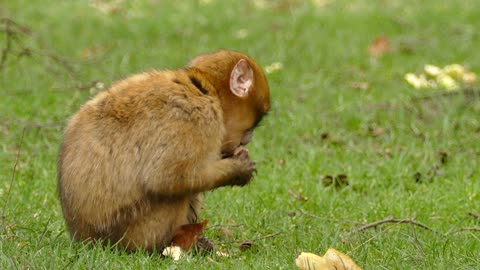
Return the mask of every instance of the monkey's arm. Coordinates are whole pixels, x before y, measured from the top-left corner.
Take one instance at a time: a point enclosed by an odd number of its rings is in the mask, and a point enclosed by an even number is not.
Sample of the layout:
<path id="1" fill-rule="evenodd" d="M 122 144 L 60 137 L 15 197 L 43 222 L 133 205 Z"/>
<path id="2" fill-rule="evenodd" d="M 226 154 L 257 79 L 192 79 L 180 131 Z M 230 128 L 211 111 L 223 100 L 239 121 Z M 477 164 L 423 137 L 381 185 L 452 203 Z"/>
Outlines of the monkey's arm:
<path id="1" fill-rule="evenodd" d="M 150 185 L 149 191 L 161 196 L 182 196 L 204 192 L 223 186 L 243 186 L 249 183 L 256 171 L 254 162 L 249 159 L 248 154 L 243 153 L 232 157 L 208 162 L 200 168 L 193 169 L 190 173 L 180 174 L 173 177 L 169 181 L 159 185 Z M 184 169 L 182 165 L 176 169 L 180 172 Z"/>

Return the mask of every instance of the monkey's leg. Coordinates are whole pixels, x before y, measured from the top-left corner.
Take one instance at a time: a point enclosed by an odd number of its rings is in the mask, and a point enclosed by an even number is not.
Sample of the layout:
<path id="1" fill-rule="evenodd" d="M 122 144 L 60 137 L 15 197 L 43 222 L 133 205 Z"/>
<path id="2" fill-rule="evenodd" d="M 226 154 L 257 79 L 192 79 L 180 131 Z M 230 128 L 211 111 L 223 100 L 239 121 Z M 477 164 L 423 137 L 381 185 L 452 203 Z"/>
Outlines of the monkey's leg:
<path id="1" fill-rule="evenodd" d="M 144 249 L 150 251 L 154 251 L 161 252 L 165 247 L 169 245 L 174 235 L 177 228 L 182 225 L 189 223 L 188 219 L 190 211 L 190 206 L 188 197 L 171 201 L 166 200 L 159 202 L 152 202 L 148 210 L 143 213 L 139 213 L 132 215 L 132 219 L 126 225 L 125 232 L 120 241 L 120 246 L 125 247 L 129 250 Z"/>
<path id="2" fill-rule="evenodd" d="M 201 210 L 203 203 L 204 194 L 200 193 L 190 197 L 190 209 L 188 217 L 188 219 L 190 223 L 194 223 L 199 222 L 199 213 Z M 198 240 L 196 244 L 196 250 L 201 253 L 213 251 L 214 247 L 213 248 L 213 243 L 206 237 L 202 235 L 198 237 Z"/>

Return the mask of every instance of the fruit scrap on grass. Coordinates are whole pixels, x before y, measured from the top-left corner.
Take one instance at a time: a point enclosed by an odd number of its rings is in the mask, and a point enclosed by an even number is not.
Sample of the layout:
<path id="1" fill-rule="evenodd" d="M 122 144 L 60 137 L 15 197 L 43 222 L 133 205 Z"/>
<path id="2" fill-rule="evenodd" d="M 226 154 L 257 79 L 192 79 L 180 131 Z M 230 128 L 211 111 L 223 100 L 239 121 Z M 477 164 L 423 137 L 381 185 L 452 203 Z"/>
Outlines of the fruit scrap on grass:
<path id="1" fill-rule="evenodd" d="M 181 257 L 183 254 L 183 253 L 182 249 L 178 246 L 171 246 L 167 247 L 163 250 L 162 255 L 169 257 L 173 257 L 171 258 L 175 261 L 178 261 Z"/>
<path id="2" fill-rule="evenodd" d="M 172 257 L 176 262 L 180 259 L 184 251 L 188 251 L 188 250 L 196 245 L 200 236 L 201 236 L 209 220 L 204 220 L 199 223 L 185 224 L 178 228 L 171 242 L 170 246 L 165 248 L 162 253 L 162 255 Z"/>
<path id="3" fill-rule="evenodd" d="M 332 248 L 329 248 L 323 257 L 319 256 L 315 254 L 302 252 L 296 259 L 295 262 L 297 266 L 300 270 L 362 270 L 350 257 L 343 253 L 339 251 Z"/>
<path id="4" fill-rule="evenodd" d="M 452 91 L 459 90 L 462 85 L 470 85 L 474 84 L 477 80 L 477 75 L 473 72 L 467 70 L 464 66 L 457 64 L 452 64 L 446 66 L 442 68 L 432 65 L 425 65 L 424 69 L 425 73 L 416 74 L 410 73 L 405 74 L 404 78 L 408 84 L 412 85 L 415 89 L 433 89 L 442 88 L 448 91 Z"/>

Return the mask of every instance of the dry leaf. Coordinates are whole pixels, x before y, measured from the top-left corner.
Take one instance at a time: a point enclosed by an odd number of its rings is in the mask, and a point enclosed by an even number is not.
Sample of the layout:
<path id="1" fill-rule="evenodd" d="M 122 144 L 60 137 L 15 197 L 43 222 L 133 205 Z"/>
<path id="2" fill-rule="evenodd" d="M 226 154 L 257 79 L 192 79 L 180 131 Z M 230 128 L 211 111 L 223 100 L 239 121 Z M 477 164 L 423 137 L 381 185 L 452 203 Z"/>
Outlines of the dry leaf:
<path id="1" fill-rule="evenodd" d="M 329 139 L 330 135 L 328 132 L 323 132 L 321 135 L 321 139 L 324 140 Z"/>
<path id="2" fill-rule="evenodd" d="M 363 90 L 368 90 L 370 88 L 370 84 L 367 82 L 352 82 L 351 84 L 350 82 L 350 87 L 354 89 Z"/>
<path id="3" fill-rule="evenodd" d="M 225 227 L 222 227 L 218 229 L 217 234 L 220 238 L 225 239 L 233 238 L 234 235 L 233 234 L 229 229 Z"/>
<path id="4" fill-rule="evenodd" d="M 370 131 L 372 135 L 376 137 L 381 135 L 385 133 L 385 130 L 383 128 L 379 127 L 375 128 L 371 127 L 369 127 L 369 131 Z"/>
<path id="5" fill-rule="evenodd" d="M 472 212 L 468 213 L 469 215 L 475 218 L 480 219 L 480 212 Z"/>
<path id="6" fill-rule="evenodd" d="M 384 36 L 382 36 L 377 38 L 369 44 L 368 51 L 370 55 L 370 56 L 378 58 L 391 51 L 391 46 L 390 42 L 388 38 Z"/>
<path id="7" fill-rule="evenodd" d="M 182 225 L 176 232 L 171 242 L 171 246 L 179 246 L 184 250 L 188 250 L 194 246 L 197 242 L 199 237 L 203 232 L 209 220 L 205 220 L 199 223 L 189 224 Z"/>
<path id="8" fill-rule="evenodd" d="M 361 270 L 361 268 L 348 256 L 339 251 L 332 248 L 329 248 L 323 257 L 319 256 L 315 254 L 302 252 L 296 259 L 295 262 L 298 268 L 302 270 Z"/>
<path id="9" fill-rule="evenodd" d="M 294 211 L 291 211 L 287 212 L 287 214 L 289 217 L 293 217 L 296 216 L 296 212 Z"/>
<path id="10" fill-rule="evenodd" d="M 339 174 L 335 176 L 327 175 L 322 175 L 320 178 L 322 179 L 323 185 L 323 186 L 327 187 L 333 185 L 334 185 L 335 189 L 339 189 L 345 186 L 348 186 L 349 184 L 348 180 L 347 179 L 347 175 L 345 174 Z"/>
<path id="11" fill-rule="evenodd" d="M 241 243 L 241 244 L 239 248 L 241 252 L 242 250 L 242 252 L 247 250 L 251 248 L 253 243 L 249 241 L 248 241 Z"/>
<path id="12" fill-rule="evenodd" d="M 439 153 L 438 151 L 438 156 L 439 154 L 441 164 L 446 164 L 448 160 L 449 154 L 448 156 L 448 152 L 444 151 L 440 151 Z"/>

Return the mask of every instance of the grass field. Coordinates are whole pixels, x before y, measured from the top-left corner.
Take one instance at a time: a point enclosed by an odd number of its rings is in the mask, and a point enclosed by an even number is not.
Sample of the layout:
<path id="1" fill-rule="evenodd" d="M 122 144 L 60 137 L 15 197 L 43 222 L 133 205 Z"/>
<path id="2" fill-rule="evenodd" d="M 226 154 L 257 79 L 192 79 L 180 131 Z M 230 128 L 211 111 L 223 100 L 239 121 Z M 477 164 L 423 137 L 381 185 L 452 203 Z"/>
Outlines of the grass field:
<path id="1" fill-rule="evenodd" d="M 296 269 L 294 259 L 303 251 L 323 254 L 330 246 L 347 253 L 364 269 L 480 269 L 480 97 L 476 84 L 467 91 L 447 92 L 441 89 L 432 90 L 416 89 L 406 83 L 403 77 L 408 72 L 422 72 L 425 64 L 443 65 L 459 63 L 480 74 L 480 1 L 393 0 L 315 1 L 143 1 L 38 1 L 17 0 L 0 2 L 0 131 L 0 269 Z M 264 68 L 278 61 L 282 67 L 268 74 L 273 104 L 272 112 L 257 131 L 249 148 L 252 158 L 257 161 L 258 175 L 246 188 L 224 188 L 208 193 L 203 217 L 210 221 L 205 234 L 229 257 L 189 255 L 179 262 L 140 252 L 132 254 L 72 242 L 66 231 L 56 191 L 56 159 L 66 120 L 91 96 L 105 86 L 130 74 L 154 68 L 178 68 L 194 56 L 222 48 L 238 50 L 252 55 Z M 383 35 L 392 47 L 379 57 L 370 56 L 368 49 L 373 40 Z M 392 216 L 399 220 L 359 230 L 360 226 L 383 220 Z M 223 240 L 217 232 L 223 226 L 233 233 L 233 238 Z M 349 185 L 324 185 L 325 180 L 346 179 Z M 239 251 L 240 243 L 253 240 L 252 248 Z"/>

